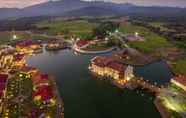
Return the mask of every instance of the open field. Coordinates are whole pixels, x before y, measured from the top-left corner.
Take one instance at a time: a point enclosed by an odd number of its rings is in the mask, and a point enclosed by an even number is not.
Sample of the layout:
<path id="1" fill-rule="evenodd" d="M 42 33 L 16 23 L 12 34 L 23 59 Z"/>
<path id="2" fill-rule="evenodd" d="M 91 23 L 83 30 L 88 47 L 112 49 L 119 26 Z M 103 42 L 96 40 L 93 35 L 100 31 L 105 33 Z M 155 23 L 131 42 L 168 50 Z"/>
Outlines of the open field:
<path id="1" fill-rule="evenodd" d="M 174 61 L 173 68 L 174 73 L 179 74 L 186 74 L 186 59 L 181 59 L 177 60 L 175 63 Z"/>
<path id="2" fill-rule="evenodd" d="M 7 32 L 0 32 L 0 44 L 7 44 L 15 42 L 21 40 L 29 39 L 40 40 L 46 39 L 48 38 L 42 35 L 36 34 L 31 34 L 27 32 L 21 31 L 11 32 L 5 31 Z M 14 33 L 17 37 L 17 39 L 13 39 L 13 37 Z"/>
<path id="3" fill-rule="evenodd" d="M 166 24 L 162 22 L 150 22 L 149 25 L 155 28 L 159 28 L 161 32 L 162 31 L 168 31 L 171 30 L 164 26 Z"/>
<path id="4" fill-rule="evenodd" d="M 41 22 L 35 25 L 40 28 L 46 27 L 50 29 L 47 30 L 47 34 L 48 33 L 52 35 L 61 34 L 74 34 L 75 36 L 82 37 L 82 38 L 88 36 L 86 35 L 90 35 L 92 31 L 97 25 L 96 23 L 91 23 L 87 21 L 83 20 L 78 20 L 74 21 L 57 21 L 49 22 L 47 21 Z"/>
<path id="5" fill-rule="evenodd" d="M 103 43 L 99 42 L 101 43 L 92 44 L 85 48 L 85 50 L 90 51 L 98 51 L 105 50 L 110 48 L 112 47 L 107 44 L 108 43 Z"/>
<path id="6" fill-rule="evenodd" d="M 26 39 L 30 38 L 30 35 L 24 32 L 13 32 L 15 33 L 11 32 L 0 32 L 0 44 L 4 44 L 13 42 L 16 40 L 13 40 L 13 35 L 16 34 L 17 36 L 16 42 L 18 40 Z"/>
<path id="7" fill-rule="evenodd" d="M 122 33 L 135 34 L 133 33 L 138 32 L 141 37 L 142 35 L 145 39 L 145 41 L 137 42 L 138 41 L 134 42 L 129 42 L 128 44 L 132 47 L 140 50 L 141 51 L 145 52 L 149 53 L 147 52 L 152 52 L 156 49 L 164 47 L 171 47 L 172 45 L 172 44 L 168 42 L 166 38 L 162 37 L 157 34 L 152 32 L 146 28 L 141 26 L 131 25 L 133 24 L 128 24 L 126 25 L 121 25 L 119 29 L 119 31 L 124 32 Z"/>

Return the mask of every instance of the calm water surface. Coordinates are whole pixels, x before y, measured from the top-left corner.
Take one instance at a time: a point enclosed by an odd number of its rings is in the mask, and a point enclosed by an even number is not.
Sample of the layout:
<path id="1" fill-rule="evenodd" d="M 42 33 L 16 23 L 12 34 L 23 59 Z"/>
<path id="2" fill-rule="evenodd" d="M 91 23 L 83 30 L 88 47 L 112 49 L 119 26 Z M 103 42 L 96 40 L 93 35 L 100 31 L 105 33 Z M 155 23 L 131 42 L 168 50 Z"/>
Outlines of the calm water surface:
<path id="1" fill-rule="evenodd" d="M 161 118 L 153 103 L 153 98 L 149 95 L 142 92 L 132 91 L 126 89 L 124 90 L 119 89 L 111 85 L 109 82 L 96 80 L 90 74 L 87 68 L 90 60 L 93 56 L 87 55 L 75 55 L 72 51 L 68 50 L 65 50 L 57 52 L 45 52 L 41 54 L 37 54 L 36 56 L 33 56 L 28 59 L 28 64 L 36 67 L 46 73 L 51 74 L 55 76 L 60 93 L 64 100 L 65 114 L 65 118 Z M 140 75 L 147 74 L 143 71 L 138 71 Z M 148 78 L 152 79 L 154 78 L 149 75 Z M 157 67 L 156 71 L 160 70 Z"/>

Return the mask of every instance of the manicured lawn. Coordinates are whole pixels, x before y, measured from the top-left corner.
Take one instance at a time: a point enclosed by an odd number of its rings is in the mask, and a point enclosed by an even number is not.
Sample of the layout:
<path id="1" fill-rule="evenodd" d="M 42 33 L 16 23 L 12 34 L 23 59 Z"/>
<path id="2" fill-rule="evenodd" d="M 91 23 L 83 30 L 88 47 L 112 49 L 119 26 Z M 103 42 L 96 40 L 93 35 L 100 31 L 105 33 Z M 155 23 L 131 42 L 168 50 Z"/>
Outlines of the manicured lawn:
<path id="1" fill-rule="evenodd" d="M 181 60 L 177 60 L 175 63 L 174 61 L 173 68 L 174 73 L 179 74 L 186 74 L 186 59 L 179 59 Z"/>
<path id="2" fill-rule="evenodd" d="M 9 32 L 0 32 L 0 44 L 6 44 L 13 43 L 20 40 L 30 39 L 39 40 L 48 39 L 48 38 L 38 34 L 31 34 L 24 32 L 15 32 L 15 33 Z M 17 38 L 18 39 L 13 40 L 12 38 L 14 33 L 15 34 L 16 34 Z"/>
<path id="3" fill-rule="evenodd" d="M 95 23 L 89 23 L 88 21 L 82 20 L 77 20 L 75 21 L 57 21 L 47 22 L 49 21 L 42 22 L 37 24 L 38 27 L 49 27 L 48 33 L 53 35 L 56 34 L 61 33 L 59 34 L 64 34 L 66 32 L 70 32 L 68 33 L 73 34 L 79 37 L 83 37 L 89 34 L 91 34 L 93 28 L 94 28 L 98 25 Z"/>
<path id="4" fill-rule="evenodd" d="M 85 50 L 94 51 L 98 51 L 105 50 L 111 47 L 106 43 L 96 43 L 98 44 L 93 44 L 88 46 Z"/>
<path id="5" fill-rule="evenodd" d="M 20 40 L 25 39 L 26 39 L 30 38 L 30 35 L 24 32 L 16 32 L 15 34 L 17 35 L 17 39 L 15 40 L 12 39 L 12 37 L 14 33 L 10 32 L 0 32 L 0 44 L 5 44 Z"/>
<path id="6" fill-rule="evenodd" d="M 165 25 L 165 23 L 161 22 L 152 22 L 148 24 L 155 28 L 160 28 L 161 31 L 166 31 L 170 30 L 162 25 Z"/>
<path id="7" fill-rule="evenodd" d="M 144 37 L 145 39 L 145 41 L 138 42 L 140 41 L 131 42 L 127 43 L 132 47 L 135 48 L 143 52 L 150 53 L 148 52 L 152 52 L 156 49 L 163 47 L 170 47 L 173 45 L 171 44 L 167 41 L 168 40 L 164 38 L 155 33 L 152 32 L 146 28 L 141 26 L 131 25 L 133 24 L 128 24 L 126 25 L 121 25 L 119 29 L 119 31 L 124 33 L 131 34 L 135 34 L 133 33 L 138 32 L 140 36 Z"/>

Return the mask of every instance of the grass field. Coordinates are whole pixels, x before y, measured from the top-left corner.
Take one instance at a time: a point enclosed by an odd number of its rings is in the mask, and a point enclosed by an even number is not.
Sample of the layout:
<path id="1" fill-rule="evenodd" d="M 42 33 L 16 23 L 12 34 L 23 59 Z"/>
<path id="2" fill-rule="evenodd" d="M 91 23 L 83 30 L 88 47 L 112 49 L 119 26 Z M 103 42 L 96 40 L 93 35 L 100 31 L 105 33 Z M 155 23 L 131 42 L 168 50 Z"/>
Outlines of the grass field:
<path id="1" fill-rule="evenodd" d="M 0 44 L 4 44 L 14 42 L 15 40 L 13 40 L 13 34 L 16 34 L 17 35 L 17 39 L 16 40 L 19 40 L 26 39 L 30 38 L 30 35 L 24 32 L 14 32 L 16 33 L 10 32 L 0 32 Z"/>
<path id="2" fill-rule="evenodd" d="M 149 24 L 149 25 L 155 28 L 160 28 L 160 31 L 167 31 L 171 29 L 169 29 L 164 26 L 166 24 L 162 22 L 152 22 L 150 23 Z"/>
<path id="3" fill-rule="evenodd" d="M 12 43 L 16 41 L 28 39 L 41 40 L 46 39 L 48 38 L 38 34 L 30 34 L 26 32 L 17 31 L 17 32 L 12 33 L 14 32 L 0 32 L 0 44 L 5 44 Z M 13 35 L 16 34 L 17 38 L 18 39 L 13 39 Z"/>
<path id="4" fill-rule="evenodd" d="M 78 20 L 74 21 L 55 21 L 49 22 L 47 21 L 38 23 L 37 25 L 36 23 L 37 27 L 43 28 L 41 27 L 47 27 L 49 28 L 47 32 L 52 35 L 61 34 L 67 33 L 67 32 L 71 34 L 73 34 L 77 36 L 82 38 L 88 36 L 86 35 L 90 35 L 92 32 L 93 28 L 94 28 L 98 25 L 95 23 L 89 23 L 88 21 L 82 20 Z"/>
<path id="5" fill-rule="evenodd" d="M 107 43 L 99 43 L 90 45 L 86 48 L 85 49 L 85 50 L 90 51 L 100 51 L 105 50 L 111 48 Z"/>
<path id="6" fill-rule="evenodd" d="M 119 31 L 124 32 L 122 33 L 133 34 L 136 32 L 138 32 L 141 37 L 142 35 L 145 39 L 145 41 L 141 42 L 129 42 L 129 45 L 134 48 L 139 49 L 141 51 L 148 53 L 148 52 L 152 52 L 156 49 L 164 47 L 171 47 L 172 45 L 172 44 L 168 42 L 166 38 L 162 37 L 157 34 L 152 32 L 146 28 L 141 26 L 131 25 L 133 24 L 129 24 L 125 25 L 121 25 L 119 29 Z"/>
<path id="7" fill-rule="evenodd" d="M 173 69 L 174 73 L 179 74 L 186 74 L 186 59 L 179 59 L 181 60 L 177 60 L 173 66 Z"/>

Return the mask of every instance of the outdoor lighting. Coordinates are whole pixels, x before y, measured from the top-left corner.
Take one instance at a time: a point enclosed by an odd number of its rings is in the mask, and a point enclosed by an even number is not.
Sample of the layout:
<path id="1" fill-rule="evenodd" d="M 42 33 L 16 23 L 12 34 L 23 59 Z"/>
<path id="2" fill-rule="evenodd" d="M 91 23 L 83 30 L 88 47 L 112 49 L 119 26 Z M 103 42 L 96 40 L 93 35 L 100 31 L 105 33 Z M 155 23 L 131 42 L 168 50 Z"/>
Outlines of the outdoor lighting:
<path id="1" fill-rule="evenodd" d="M 138 37 L 139 35 L 139 33 L 137 32 L 135 32 L 135 36 Z"/>
<path id="2" fill-rule="evenodd" d="M 13 37 L 14 41 L 15 40 L 17 39 L 17 35 L 14 34 Z"/>
<path id="3" fill-rule="evenodd" d="M 118 33 L 120 31 L 117 29 L 116 28 L 115 33 Z"/>
<path id="4" fill-rule="evenodd" d="M 79 39 L 81 38 L 77 38 L 77 41 L 81 40 Z"/>
<path id="5" fill-rule="evenodd" d="M 105 41 L 108 41 L 109 40 L 107 36 L 105 39 Z"/>

